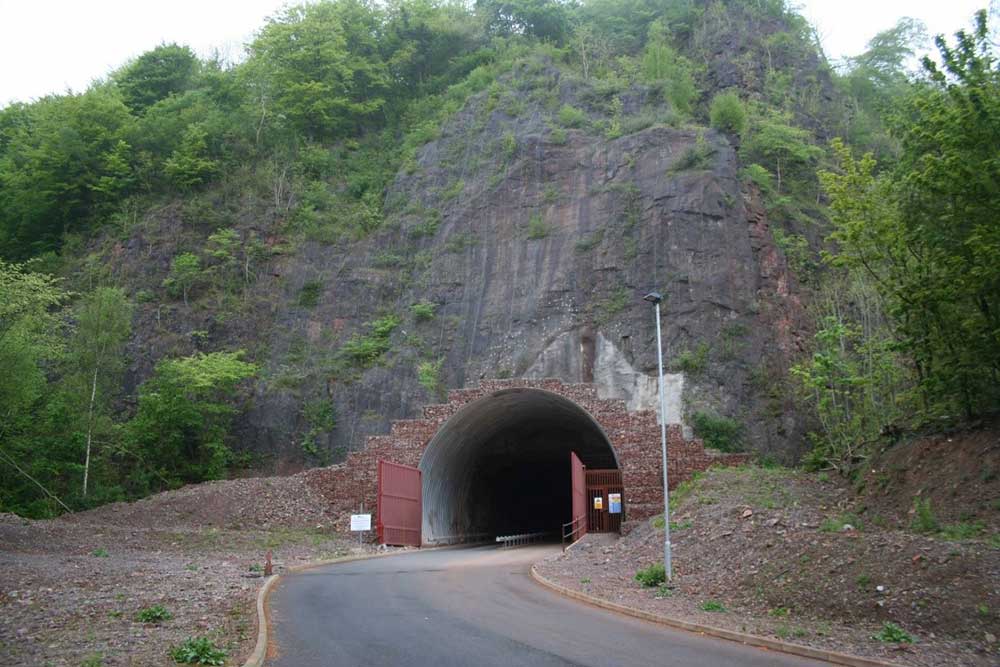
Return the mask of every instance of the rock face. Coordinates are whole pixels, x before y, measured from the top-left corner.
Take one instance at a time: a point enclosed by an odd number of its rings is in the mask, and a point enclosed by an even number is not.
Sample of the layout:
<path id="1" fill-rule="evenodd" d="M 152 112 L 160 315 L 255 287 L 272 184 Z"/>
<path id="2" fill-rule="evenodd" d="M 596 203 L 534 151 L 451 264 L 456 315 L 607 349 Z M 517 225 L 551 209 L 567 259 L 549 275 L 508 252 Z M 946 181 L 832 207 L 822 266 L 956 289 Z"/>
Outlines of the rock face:
<path id="1" fill-rule="evenodd" d="M 726 137 L 713 131 L 656 125 L 612 140 L 592 130 L 553 131 L 550 114 L 525 90 L 525 107 L 516 117 L 490 107 L 485 96 L 471 102 L 419 154 L 416 166 L 399 174 L 388 197 L 389 218 L 381 233 L 352 247 L 308 246 L 280 267 L 289 303 L 308 280 L 323 280 L 324 289 L 315 309 L 287 309 L 273 333 L 268 373 L 277 374 L 291 350 L 305 342 L 307 362 L 314 367 L 377 316 L 393 312 L 403 317 L 380 364 L 345 377 L 342 372 L 291 392 L 259 389 L 244 430 L 262 449 L 295 459 L 288 440 L 299 425 L 288 410 L 309 395 L 329 398 L 336 405 L 337 428 L 321 436 L 323 446 L 341 452 L 359 447 L 366 436 L 387 431 L 391 419 L 410 417 L 435 396 L 417 381 L 419 362 L 440 362 L 441 390 L 470 386 L 485 378 L 556 378 L 569 383 L 594 383 L 603 398 L 623 398 L 635 410 L 656 408 L 655 324 L 652 309 L 641 297 L 652 289 L 666 294 L 663 319 L 670 422 L 687 422 L 695 410 L 727 415 L 745 425 L 751 447 L 786 460 L 795 456 L 799 427 L 777 378 L 798 343 L 801 312 L 783 257 L 771 238 L 762 205 L 739 179 L 736 152 Z M 587 107 L 588 90 L 563 81 L 557 69 L 543 66 L 532 79 L 558 95 L 558 104 Z M 421 301 L 435 304 L 435 317 L 417 322 L 409 307 Z M 646 93 L 638 89 L 625 98 L 639 108 Z"/>

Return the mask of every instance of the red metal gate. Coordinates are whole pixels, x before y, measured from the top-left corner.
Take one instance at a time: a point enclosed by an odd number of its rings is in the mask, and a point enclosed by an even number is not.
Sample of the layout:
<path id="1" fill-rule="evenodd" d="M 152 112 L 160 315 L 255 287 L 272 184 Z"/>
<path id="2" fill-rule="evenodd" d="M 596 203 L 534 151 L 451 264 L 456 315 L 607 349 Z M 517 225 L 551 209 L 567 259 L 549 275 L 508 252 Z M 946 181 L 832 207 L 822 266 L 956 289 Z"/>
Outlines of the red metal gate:
<path id="1" fill-rule="evenodd" d="M 586 534 L 587 530 L 587 501 L 585 467 L 574 452 L 570 452 L 571 484 L 572 510 L 572 520 L 564 529 L 564 539 L 568 538 L 572 542 Z"/>
<path id="2" fill-rule="evenodd" d="M 623 487 L 621 471 L 616 469 L 606 470 L 585 470 L 588 506 L 588 532 L 621 532 Z M 618 494 L 619 504 L 617 513 L 611 513 L 610 494 Z M 600 509 L 594 499 L 599 497 L 601 498 Z"/>
<path id="3" fill-rule="evenodd" d="M 383 544 L 401 546 L 421 546 L 422 511 L 421 490 L 421 470 L 411 467 L 379 460 L 378 466 L 377 527 L 378 541 Z"/>

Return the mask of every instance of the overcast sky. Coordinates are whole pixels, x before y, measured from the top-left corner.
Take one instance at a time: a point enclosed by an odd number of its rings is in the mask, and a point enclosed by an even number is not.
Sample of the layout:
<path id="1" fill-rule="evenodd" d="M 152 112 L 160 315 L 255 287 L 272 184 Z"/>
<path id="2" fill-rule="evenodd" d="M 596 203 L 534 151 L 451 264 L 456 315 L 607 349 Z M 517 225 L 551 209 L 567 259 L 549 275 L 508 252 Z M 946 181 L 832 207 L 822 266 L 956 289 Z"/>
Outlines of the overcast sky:
<path id="1" fill-rule="evenodd" d="M 266 19 L 287 3 L 282 0 L 59 0 L 0 0 L 0 107 L 12 101 L 27 101 L 53 92 L 80 91 L 121 64 L 163 42 L 185 43 L 204 56 L 216 49 L 236 59 L 243 45 Z M 950 33 L 967 26 L 975 11 L 989 4 L 984 0 L 802 0 L 802 13 L 818 28 L 828 55 L 834 59 L 859 53 L 873 34 L 894 25 L 899 17 L 908 15 L 926 21 L 931 34 Z"/>

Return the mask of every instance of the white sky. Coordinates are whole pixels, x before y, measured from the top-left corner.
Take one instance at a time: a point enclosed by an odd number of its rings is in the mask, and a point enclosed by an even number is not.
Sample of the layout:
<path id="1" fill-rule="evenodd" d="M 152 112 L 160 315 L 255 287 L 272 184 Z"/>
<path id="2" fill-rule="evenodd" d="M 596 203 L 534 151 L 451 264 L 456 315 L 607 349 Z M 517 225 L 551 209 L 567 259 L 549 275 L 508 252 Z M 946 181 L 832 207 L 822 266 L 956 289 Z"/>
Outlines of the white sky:
<path id="1" fill-rule="evenodd" d="M 186 44 L 205 57 L 215 48 L 236 60 L 243 45 L 266 19 L 286 4 L 284 0 L 63 0 L 0 0 L 0 108 L 13 101 L 27 101 L 53 92 L 80 91 L 118 66 L 165 41 Z M 798 0 L 803 14 L 817 27 L 830 59 L 860 53 L 874 33 L 892 26 L 901 15 L 925 20 L 931 34 L 949 34 L 968 25 L 974 12 L 989 3 L 985 0 Z"/>

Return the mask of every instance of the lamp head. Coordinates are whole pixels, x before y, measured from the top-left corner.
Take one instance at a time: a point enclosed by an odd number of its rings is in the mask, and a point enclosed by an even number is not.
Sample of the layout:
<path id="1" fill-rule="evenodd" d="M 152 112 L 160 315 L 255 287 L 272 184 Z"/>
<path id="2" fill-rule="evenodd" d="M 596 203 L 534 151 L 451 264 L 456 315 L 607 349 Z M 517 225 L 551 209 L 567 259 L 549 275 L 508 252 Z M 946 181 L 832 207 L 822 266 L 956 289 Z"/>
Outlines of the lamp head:
<path id="1" fill-rule="evenodd" d="M 651 292 L 642 298 L 643 299 L 654 304 L 658 304 L 662 302 L 663 298 L 661 294 L 657 292 Z"/>

